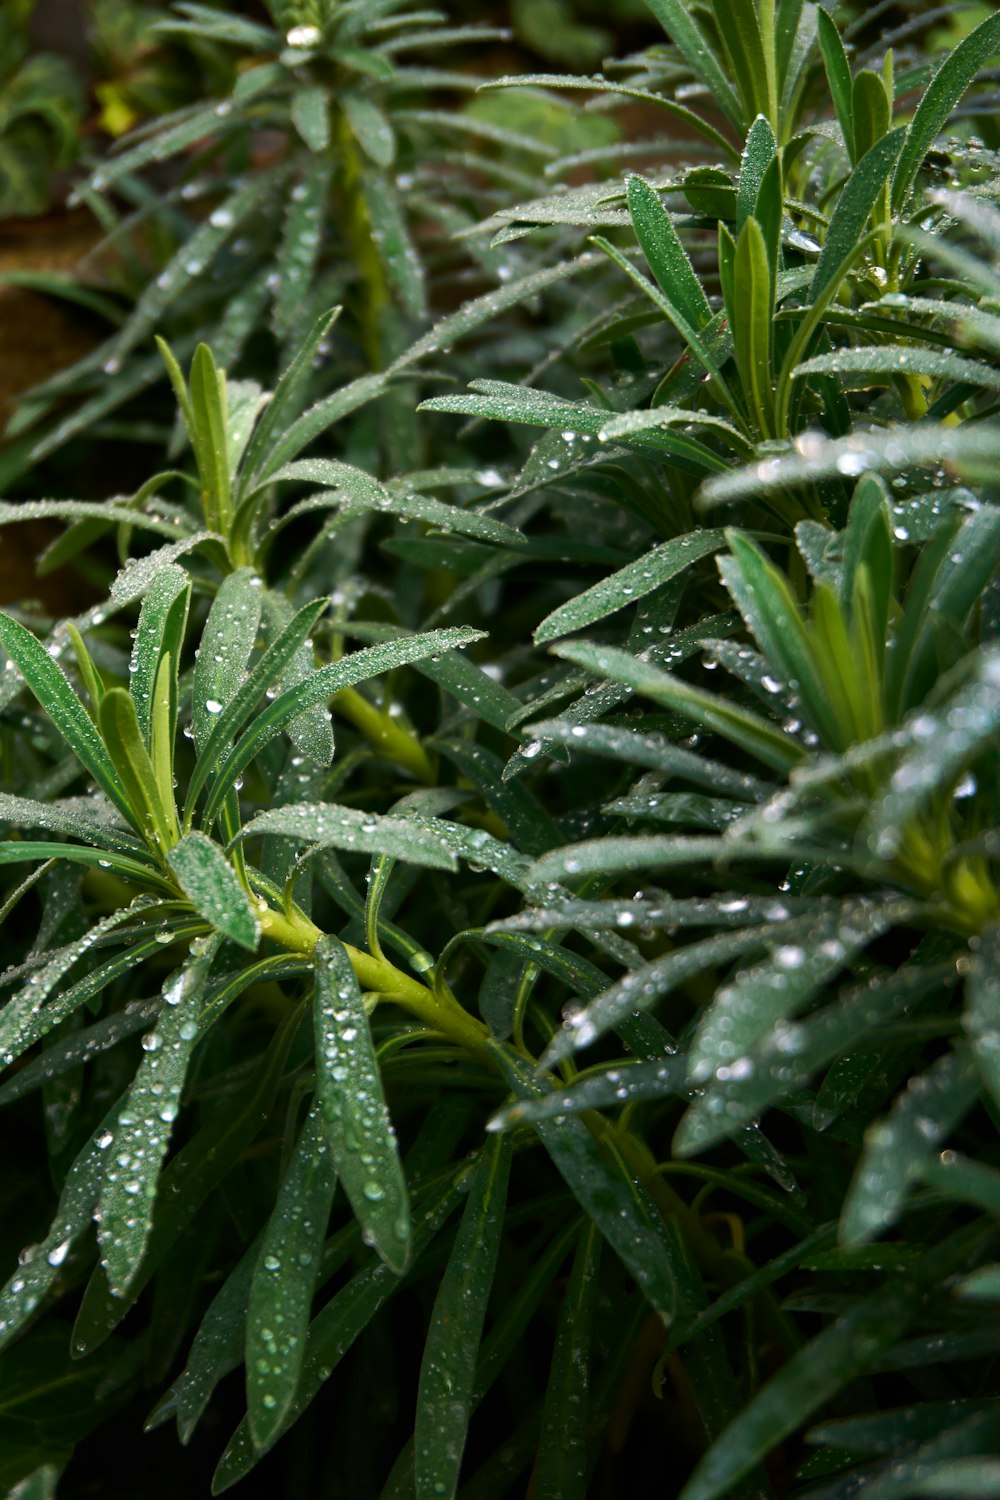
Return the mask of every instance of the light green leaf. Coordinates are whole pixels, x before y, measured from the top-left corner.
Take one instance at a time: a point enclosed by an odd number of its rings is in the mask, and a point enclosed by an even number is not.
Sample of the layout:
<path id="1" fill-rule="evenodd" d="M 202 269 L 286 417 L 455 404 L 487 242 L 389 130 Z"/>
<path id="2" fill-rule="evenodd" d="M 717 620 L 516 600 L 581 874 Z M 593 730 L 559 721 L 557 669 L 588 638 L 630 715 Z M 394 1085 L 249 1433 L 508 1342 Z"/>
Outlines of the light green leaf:
<path id="1" fill-rule="evenodd" d="M 853 118 L 853 84 L 850 66 L 845 47 L 836 24 L 827 10 L 820 5 L 817 9 L 818 36 L 830 92 L 849 157 L 855 161 Z"/>
<path id="2" fill-rule="evenodd" d="M 169 803 L 164 801 L 153 765 L 145 745 L 133 701 L 124 688 L 112 688 L 106 692 L 100 704 L 99 723 L 102 737 L 117 772 L 117 780 L 124 789 L 131 820 L 149 842 L 165 852 L 176 839 L 178 833 L 171 786 Z"/>
<path id="3" fill-rule="evenodd" d="M 902 148 L 904 131 L 901 126 L 872 146 L 853 170 L 837 200 L 813 276 L 811 294 L 814 303 L 839 284 L 855 256 L 872 210 Z"/>
<path id="4" fill-rule="evenodd" d="M 775 436 L 773 345 L 773 287 L 768 252 L 762 228 L 754 217 L 746 222 L 738 238 L 734 266 L 734 346 L 737 363 L 749 406 L 764 437 Z"/>

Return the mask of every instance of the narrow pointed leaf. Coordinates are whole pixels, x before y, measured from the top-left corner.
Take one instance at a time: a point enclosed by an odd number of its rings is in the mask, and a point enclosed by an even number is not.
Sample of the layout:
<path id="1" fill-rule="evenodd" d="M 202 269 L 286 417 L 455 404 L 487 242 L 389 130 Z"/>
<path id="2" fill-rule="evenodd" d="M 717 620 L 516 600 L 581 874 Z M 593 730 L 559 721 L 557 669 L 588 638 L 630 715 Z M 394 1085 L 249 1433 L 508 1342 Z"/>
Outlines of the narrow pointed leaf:
<path id="1" fill-rule="evenodd" d="M 435 1299 L 421 1365 L 415 1422 L 415 1475 L 417 1500 L 451 1499 L 456 1495 L 469 1418 L 472 1408 L 480 1343 L 501 1241 L 511 1154 L 509 1138 L 495 1137 L 482 1148 L 456 1238 Z"/>
<path id="2" fill-rule="evenodd" d="M 671 1225 L 665 1224 L 645 1189 L 635 1180 L 617 1155 L 602 1148 L 579 1119 L 569 1117 L 557 1124 L 545 1121 L 536 1123 L 538 1135 L 573 1194 L 623 1262 L 654 1309 L 667 1326 L 673 1321 L 679 1307 L 678 1271 L 682 1252 Z M 508 1084 L 520 1099 L 541 1098 L 545 1090 L 526 1063 L 502 1044 L 486 1043 Z"/>
<path id="3" fill-rule="evenodd" d="M 233 698 L 244 680 L 246 670 L 259 630 L 262 608 L 262 584 L 252 568 L 241 568 L 227 575 L 220 585 L 212 604 L 202 635 L 194 671 L 192 725 L 196 750 L 202 752 L 218 716 Z"/>
<path id="4" fill-rule="evenodd" d="M 169 980 L 163 991 L 164 1004 L 148 1044 L 148 1050 L 129 1090 L 107 1148 L 100 1200 L 99 1240 L 110 1289 L 114 1295 L 124 1296 L 140 1267 L 152 1227 L 153 1206 L 157 1194 L 161 1165 L 168 1149 L 190 1058 L 198 1037 L 198 1015 L 203 1002 L 208 973 L 219 944 L 210 941 L 194 949 L 186 966 Z"/>
<path id="5" fill-rule="evenodd" d="M 795 1353 L 776 1376 L 767 1382 L 709 1450 L 682 1491 L 679 1500 L 722 1500 L 761 1459 L 848 1383 L 877 1368 L 883 1356 L 915 1322 L 943 1278 L 965 1267 L 974 1232 L 964 1231 L 923 1254 L 911 1267 L 896 1273 L 885 1284 Z"/>
<path id="6" fill-rule="evenodd" d="M 216 767 L 207 798 L 206 820 L 214 819 L 232 785 L 264 746 L 305 710 L 317 704 L 327 702 L 342 688 L 355 685 L 419 659 L 462 646 L 481 638 L 483 633 L 473 629 L 461 627 L 433 631 L 361 650 L 317 670 L 302 682 L 282 693 L 268 705 Z"/>
<path id="7" fill-rule="evenodd" d="M 249 1291 L 246 1351 L 248 1416 L 256 1447 L 266 1447 L 279 1428 L 295 1396 L 336 1178 L 319 1108 L 314 1106 L 305 1122 L 272 1211 L 261 1237 Z"/>
<path id="8" fill-rule="evenodd" d="M 590 1355 L 598 1287 L 601 1243 L 593 1222 L 581 1235 L 558 1323 L 554 1353 L 543 1408 L 535 1484 L 538 1500 L 584 1500 L 587 1485 L 590 1402 Z"/>
<path id="9" fill-rule="evenodd" d="M 44 1239 L 27 1252 L 0 1291 L 0 1349 L 4 1349 L 19 1333 L 59 1275 L 61 1267 L 75 1242 L 90 1226 L 105 1166 L 108 1128 L 113 1122 L 119 1108 L 117 1104 L 100 1124 L 75 1159 L 63 1184 L 55 1217 Z"/>
<path id="10" fill-rule="evenodd" d="M 840 1229 L 842 1242 L 849 1245 L 864 1244 L 895 1222 L 924 1162 L 939 1151 L 953 1128 L 974 1104 L 981 1087 L 973 1059 L 965 1047 L 949 1052 L 911 1082 L 888 1116 L 872 1125 L 866 1135 L 865 1148 L 843 1206 Z"/>
<path id="11" fill-rule="evenodd" d="M 384 855 L 424 867 L 451 870 L 455 868 L 454 856 L 443 840 L 428 832 L 425 824 L 417 824 L 412 819 L 366 813 L 338 804 L 315 803 L 283 805 L 261 813 L 240 830 L 240 839 L 262 834 L 288 837 L 318 849 L 333 848 Z"/>
<path id="12" fill-rule="evenodd" d="M 707 297 L 667 212 L 654 188 L 640 176 L 632 175 L 627 180 L 627 200 L 635 231 L 648 263 L 665 295 L 674 301 L 686 320 L 697 330 L 711 321 L 712 312 Z"/>
<path id="13" fill-rule="evenodd" d="M 385 1102 L 380 1074 L 360 988 L 344 946 L 335 938 L 325 937 L 316 945 L 316 993 L 314 1013 L 318 1099 L 334 1164 L 355 1214 L 386 1265 L 401 1275 L 410 1261 L 411 1224 L 408 1196 L 395 1136 Z"/>
<path id="14" fill-rule="evenodd" d="M 659 545 L 643 556 L 581 593 L 546 617 L 533 633 L 536 644 L 546 644 L 564 635 L 586 627 L 641 599 L 692 565 L 725 545 L 725 534 L 720 529 L 694 532 Z"/>
<path id="15" fill-rule="evenodd" d="M 190 584 L 184 569 L 169 564 L 157 575 L 142 601 L 130 665 L 130 689 L 144 741 L 149 746 L 151 729 L 153 696 L 157 674 L 163 653 L 170 652 L 175 664 L 179 658 L 190 595 Z"/>
<path id="16" fill-rule="evenodd" d="M 255 951 L 260 939 L 260 923 L 252 904 L 234 869 L 218 845 L 202 833 L 195 831 L 184 836 L 168 853 L 168 861 L 181 887 L 199 913 L 221 934 L 248 951 Z"/>
<path id="17" fill-rule="evenodd" d="M 892 183 L 892 206 L 897 212 L 903 207 L 927 153 L 944 127 L 954 108 L 982 68 L 1000 52 L 1000 14 L 984 20 L 949 53 L 929 84 L 910 123 Z"/>
<path id="18" fill-rule="evenodd" d="M 95 727 L 59 665 L 31 632 L 0 611 L 0 645 L 10 658 L 41 706 L 51 719 L 73 752 L 113 803 L 129 816 L 129 804 L 111 758 Z"/>

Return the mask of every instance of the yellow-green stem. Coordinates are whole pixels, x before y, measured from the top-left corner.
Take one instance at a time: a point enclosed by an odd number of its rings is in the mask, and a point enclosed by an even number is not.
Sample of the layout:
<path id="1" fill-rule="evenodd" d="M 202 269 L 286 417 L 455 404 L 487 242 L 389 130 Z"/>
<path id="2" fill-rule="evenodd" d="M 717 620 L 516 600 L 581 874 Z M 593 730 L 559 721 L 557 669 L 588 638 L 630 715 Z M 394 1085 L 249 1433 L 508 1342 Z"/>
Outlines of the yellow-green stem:
<path id="1" fill-rule="evenodd" d="M 435 771 L 429 756 L 412 730 L 375 706 L 354 688 L 345 688 L 332 697 L 332 707 L 352 722 L 369 741 L 389 759 L 402 766 L 413 774 L 416 779 L 426 784 L 434 784 Z"/>
<path id="2" fill-rule="evenodd" d="M 489 1034 L 487 1027 L 446 995 L 437 995 L 420 981 L 398 969 L 385 958 L 379 958 L 344 944 L 360 985 L 365 990 L 390 1000 L 467 1051 L 485 1055 L 485 1041 Z M 295 912 L 291 917 L 268 908 L 259 912 L 262 934 L 292 951 L 310 956 L 323 933 L 303 913 Z"/>

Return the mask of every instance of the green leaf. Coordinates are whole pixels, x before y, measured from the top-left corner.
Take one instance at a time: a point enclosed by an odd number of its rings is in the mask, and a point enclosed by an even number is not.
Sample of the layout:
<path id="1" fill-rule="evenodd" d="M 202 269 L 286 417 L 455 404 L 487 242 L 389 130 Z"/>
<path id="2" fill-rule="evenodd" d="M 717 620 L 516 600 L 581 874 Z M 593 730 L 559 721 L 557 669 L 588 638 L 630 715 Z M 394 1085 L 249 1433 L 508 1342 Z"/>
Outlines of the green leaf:
<path id="1" fill-rule="evenodd" d="M 873 70 L 863 68 L 854 79 L 852 96 L 855 145 L 855 157 L 861 157 L 877 142 L 888 134 L 891 124 L 891 105 L 882 76 Z M 888 217 L 889 193 L 885 192 L 884 207 L 884 217 Z"/>
<path id="2" fill-rule="evenodd" d="M 29 631 L 0 611 L 0 644 L 23 678 L 33 694 L 77 758 L 113 803 L 131 821 L 130 804 L 107 749 L 60 666 Z"/>
<path id="3" fill-rule="evenodd" d="M 695 976 L 764 948 L 776 940 L 802 933 L 802 924 L 789 922 L 732 932 L 723 932 L 685 946 L 632 970 L 594 999 L 584 1008 L 570 1015 L 553 1037 L 538 1066 L 551 1069 L 582 1047 L 590 1046 L 601 1035 L 637 1009 L 649 1007 L 658 999 Z"/>
<path id="4" fill-rule="evenodd" d="M 342 309 L 335 307 L 318 318 L 282 375 L 271 398 L 254 428 L 243 456 L 238 491 L 241 501 L 251 481 L 270 453 L 272 441 L 280 431 L 290 425 L 291 419 L 307 392 L 314 361 L 337 320 Z"/>
<path id="5" fill-rule="evenodd" d="M 78 812 L 79 804 L 51 803 L 0 793 L 0 821 L 22 828 L 41 828 L 83 841 L 97 848 L 115 852 L 137 861 L 148 861 L 150 856 L 145 844 L 129 831 L 100 815 L 108 810 L 94 805 L 92 816 Z"/>
<path id="6" fill-rule="evenodd" d="M 328 600 L 320 599 L 307 604 L 293 616 L 267 648 L 248 676 L 219 714 L 213 715 L 209 733 L 189 780 L 185 810 L 185 821 L 190 821 L 199 795 L 238 731 L 250 717 L 257 703 L 276 682 L 307 640 L 313 628 L 328 606 Z"/>
<path id="7" fill-rule="evenodd" d="M 646 4 L 660 22 L 698 79 L 707 85 L 710 94 L 731 123 L 739 128 L 743 122 L 740 102 L 725 70 L 683 0 L 646 0 Z"/>
<path id="8" fill-rule="evenodd" d="M 410 233 L 405 205 L 397 189 L 393 176 L 376 168 L 364 168 L 362 172 L 362 189 L 374 245 L 387 281 L 405 312 L 415 319 L 426 319 L 428 313 L 426 279 L 422 255 Z"/>
<path id="9" fill-rule="evenodd" d="M 480 1343 L 502 1236 L 511 1153 L 509 1137 L 493 1136 L 482 1149 L 469 1187 L 469 1195 L 453 1246 L 436 1295 L 421 1364 L 414 1429 L 416 1494 L 419 1500 L 455 1497 L 473 1399 Z"/>
<path id="10" fill-rule="evenodd" d="M 853 84 L 850 66 L 845 48 L 836 24 L 827 10 L 820 5 L 817 9 L 818 36 L 830 92 L 849 157 L 852 162 L 856 161 L 854 142 L 853 104 Z"/>
<path id="11" fill-rule="evenodd" d="M 600 1266 L 600 1240 L 592 1223 L 581 1235 L 558 1322 L 554 1352 L 543 1407 L 535 1483 L 538 1500 L 583 1500 L 586 1493 L 589 1425 L 590 1354 Z"/>
<path id="12" fill-rule="evenodd" d="M 445 531 L 507 546 L 518 546 L 522 541 L 521 534 L 509 525 L 479 512 L 444 503 L 429 496 L 416 493 L 404 494 L 390 490 L 361 470 L 335 460 L 305 459 L 289 464 L 268 476 L 268 483 L 292 480 L 330 486 L 333 493 L 315 496 L 297 506 L 276 524 L 275 531 L 299 516 L 316 510 L 334 508 L 371 510 L 393 515 L 405 520 L 417 520 L 438 526 Z"/>
<path id="13" fill-rule="evenodd" d="M 688 323 L 697 330 L 711 321 L 712 313 L 706 294 L 667 212 L 654 188 L 640 176 L 633 174 L 626 179 L 627 201 L 635 232 L 647 261 L 664 295 L 672 300 Z"/>
<path id="14" fill-rule="evenodd" d="M 596 675 L 607 676 L 714 731 L 775 770 L 786 772 L 801 760 L 804 752 L 789 737 L 755 714 L 727 703 L 724 699 L 706 693 L 618 648 L 593 645 L 587 642 L 572 642 L 555 647 L 555 654 L 586 667 Z"/>
<path id="15" fill-rule="evenodd" d="M 967 985 L 967 998 L 964 1022 L 983 1083 L 996 1103 L 1000 1104 L 1000 1030 L 997 1023 L 1000 1012 L 1000 925 L 993 923 L 982 932 L 978 947 L 970 956 L 970 970 Z"/>
<path id="16" fill-rule="evenodd" d="M 131 821 L 146 836 L 147 842 L 166 852 L 178 835 L 171 785 L 169 804 L 162 799 L 161 788 L 144 741 L 133 700 L 124 688 L 114 688 L 105 692 L 98 715 L 101 734 L 127 798 Z"/>
<path id="17" fill-rule="evenodd" d="M 705 1121 L 724 1119 L 729 1133 L 754 1121 L 775 1102 L 800 1090 L 820 1067 L 857 1052 L 861 1044 L 927 994 L 948 989 L 954 978 L 952 965 L 905 966 L 892 976 L 857 990 L 797 1022 L 779 1021 L 757 1044 L 749 1048 L 738 1066 L 723 1065 L 705 1089 L 697 1111 Z M 641 1077 L 628 1086 L 641 1087 Z"/>
<path id="18" fill-rule="evenodd" d="M 774 306 L 770 262 L 762 228 L 754 217 L 746 222 L 738 238 L 734 268 L 734 312 L 736 316 L 733 330 L 736 359 L 748 404 L 764 437 L 775 436 L 774 375 L 772 355 Z"/>
<path id="19" fill-rule="evenodd" d="M 770 665 L 795 693 L 801 695 L 803 710 L 825 744 L 840 748 L 841 730 L 836 708 L 827 687 L 822 662 L 817 660 L 818 651 L 808 633 L 798 604 L 785 577 L 748 538 L 731 530 L 727 535 L 731 556 L 719 560 L 719 569 L 723 582 Z"/>
<path id="20" fill-rule="evenodd" d="M 225 530 L 230 511 L 231 473 L 228 433 L 228 418 L 225 376 L 216 366 L 211 350 L 202 342 L 195 350 L 190 373 L 191 443 L 196 456 L 202 486 L 206 520 L 211 529 L 221 532 Z"/>
<path id="21" fill-rule="evenodd" d="M 241 568 L 227 575 L 221 583 L 212 604 L 202 634 L 194 672 L 192 712 L 192 728 L 197 752 L 204 752 L 208 738 L 217 718 L 235 696 L 244 681 L 248 663 L 256 641 L 261 619 L 263 590 L 261 581 L 252 568 Z"/>
<path id="22" fill-rule="evenodd" d="M 772 128 L 764 115 L 758 115 L 751 126 L 747 137 L 741 162 L 737 198 L 737 233 L 741 232 L 748 219 L 754 217 L 763 220 L 758 208 L 762 187 L 768 172 L 777 155 L 777 145 Z"/>
<path id="23" fill-rule="evenodd" d="M 393 671 L 416 660 L 461 647 L 483 637 L 481 632 L 465 626 L 428 632 L 358 651 L 314 672 L 302 682 L 282 693 L 262 711 L 232 749 L 225 753 L 211 770 L 214 774 L 209 787 L 204 817 L 208 823 L 216 816 L 230 788 L 263 747 L 304 711 L 317 704 L 327 702 L 342 688 L 352 686 L 385 672 Z"/>
<path id="24" fill-rule="evenodd" d="M 569 744 L 582 752 L 610 757 L 635 766 L 664 772 L 694 785 L 750 802 L 762 801 L 770 795 L 771 789 L 767 783 L 699 753 L 686 750 L 657 734 L 642 734 L 630 728 L 602 723 L 583 723 L 571 718 L 540 721 L 529 725 L 528 731 L 546 741 Z"/>
<path id="25" fill-rule="evenodd" d="M 272 324 L 280 337 L 296 326 L 303 300 L 314 282 L 322 251 L 324 226 L 327 220 L 326 204 L 330 189 L 331 163 L 325 152 L 303 170 L 286 197 L 281 239 L 276 258 Z M 295 100 L 311 92 L 307 89 L 295 91 Z"/>
<path id="26" fill-rule="evenodd" d="M 922 97 L 909 126 L 892 184 L 892 207 L 896 213 L 902 209 L 928 152 L 957 104 L 982 68 L 1000 51 L 1000 16 L 994 15 L 984 20 L 950 52 L 938 69 Z"/>
<path id="27" fill-rule="evenodd" d="M 411 1228 L 409 1202 L 394 1132 L 385 1103 L 380 1073 L 359 985 L 344 946 L 334 937 L 322 937 L 315 948 L 316 992 L 314 1009 L 317 1093 L 334 1165 L 354 1212 L 385 1264 L 400 1275 L 408 1268 L 411 1252 Z"/>
<path id="28" fill-rule="evenodd" d="M 60 1274 L 60 1269 L 75 1243 L 90 1225 L 106 1160 L 106 1135 L 118 1112 L 117 1103 L 93 1133 L 73 1162 L 63 1184 L 55 1217 L 44 1239 L 38 1244 L 27 1248 L 14 1271 L 0 1291 L 0 1351 L 16 1338 Z"/>
<path id="29" fill-rule="evenodd" d="M 664 1222 L 644 1187 L 636 1181 L 615 1151 L 603 1149 L 578 1118 L 568 1117 L 560 1123 L 538 1122 L 536 1128 L 542 1143 L 583 1208 L 622 1261 L 659 1317 L 669 1326 L 679 1310 L 678 1276 L 682 1252 L 673 1226 Z M 546 1090 L 525 1062 L 502 1044 L 490 1040 L 486 1044 L 511 1089 L 521 1100 L 541 1097 Z"/>
<path id="30" fill-rule="evenodd" d="M 338 102 L 343 110 L 355 139 L 372 162 L 385 169 L 392 165 L 396 154 L 396 143 L 394 131 L 387 116 L 370 95 L 347 91 L 340 94 Z"/>
<path id="31" fill-rule="evenodd" d="M 141 732 L 146 746 L 150 747 L 154 691 L 157 675 L 163 655 L 169 651 L 176 669 L 183 641 L 191 592 L 190 582 L 184 570 L 174 565 L 169 565 L 158 573 L 143 598 L 130 663 L 129 691 L 134 703 Z"/>
<path id="32" fill-rule="evenodd" d="M 106 1149 L 104 1174 L 99 1201 L 98 1237 L 111 1294 L 122 1297 L 127 1293 L 141 1265 L 152 1228 L 153 1207 L 159 1183 L 161 1165 L 167 1151 L 191 1055 L 199 1035 L 198 1020 L 210 968 L 218 948 L 218 940 L 207 940 L 194 945 L 187 964 L 170 978 L 163 989 L 163 1007 L 147 1043 L 146 1054 L 125 1099 Z"/>
<path id="33" fill-rule="evenodd" d="M 293 1402 L 302 1364 L 314 1291 L 318 1282 L 323 1246 L 336 1180 L 319 1105 L 315 1105 L 305 1121 L 273 1209 L 261 1235 L 250 1285 L 246 1324 L 246 1356 L 248 1417 L 255 1446 L 262 1449 L 271 1442 Z"/>
<path id="34" fill-rule="evenodd" d="M 695 531 L 661 544 L 600 582 L 585 590 L 547 616 L 533 633 L 536 644 L 545 644 L 573 631 L 584 628 L 637 601 L 680 574 L 688 567 L 721 548 L 725 543 L 725 533 L 719 530 Z"/>
<path id="35" fill-rule="evenodd" d="M 168 851 L 168 862 L 182 889 L 198 912 L 219 933 L 249 951 L 255 951 L 260 939 L 260 923 L 252 903 L 237 874 L 218 845 L 203 833 L 191 831 Z"/>
<path id="36" fill-rule="evenodd" d="M 951 1131 L 976 1101 L 980 1086 L 973 1059 L 964 1047 L 947 1053 L 923 1073 L 912 1079 L 888 1116 L 868 1128 L 863 1153 L 843 1205 L 840 1230 L 842 1242 L 848 1245 L 864 1244 L 875 1237 L 897 1220 L 913 1183 L 932 1153 L 936 1156 Z"/>
<path id="37" fill-rule="evenodd" d="M 203 1414 L 219 1381 L 242 1362 L 247 1336 L 246 1318 L 251 1284 L 262 1236 L 258 1235 L 251 1243 L 214 1297 L 202 1319 L 189 1351 L 186 1365 L 146 1422 L 147 1430 L 176 1415 L 179 1442 L 187 1444 Z"/>
<path id="38" fill-rule="evenodd" d="M 684 1097 L 688 1094 L 686 1057 L 677 1056 L 654 1062 L 637 1062 L 630 1060 L 624 1065 L 589 1074 L 571 1086 L 532 1100 L 523 1100 L 505 1107 L 493 1117 L 488 1126 L 492 1130 L 508 1130 L 523 1122 L 530 1123 L 569 1114 L 578 1114 L 593 1109 L 605 1110 L 623 1107 L 632 1102 L 671 1097 Z"/>
<path id="39" fill-rule="evenodd" d="M 917 1319 L 925 1305 L 936 1296 L 941 1279 L 965 1267 L 976 1232 L 966 1230 L 925 1251 L 913 1265 L 894 1274 L 889 1281 L 796 1352 L 784 1367 L 764 1385 L 704 1456 L 678 1500 L 719 1500 L 770 1451 L 852 1380 L 859 1379 L 877 1367 L 885 1354 Z"/>
<path id="40" fill-rule="evenodd" d="M 73 1333 L 73 1352 L 81 1357 L 100 1345 L 123 1319 L 176 1242 L 193 1223 L 205 1199 L 217 1189 L 257 1135 L 271 1107 L 287 1063 L 289 1048 L 301 1024 L 302 1012 L 296 1007 L 277 1028 L 265 1050 L 254 1062 L 248 1078 L 236 1085 L 210 1115 L 208 1123 L 191 1137 L 166 1166 L 160 1182 L 152 1228 L 143 1258 L 136 1268 L 125 1293 L 114 1294 L 98 1268 L 90 1279 L 81 1303 Z M 130 1195 L 122 1210 L 134 1218 L 136 1206 Z"/>
<path id="41" fill-rule="evenodd" d="M 286 1431 L 308 1406 L 334 1368 L 379 1311 L 403 1284 L 395 1271 L 376 1258 L 355 1275 L 311 1322 L 301 1378 L 295 1399 L 281 1428 Z M 452 1173 L 424 1199 L 414 1227 L 413 1254 L 414 1261 L 424 1252 L 459 1201 L 461 1184 L 468 1170 L 463 1167 L 458 1174 Z M 252 1469 L 262 1454 L 252 1446 L 248 1421 L 243 1420 L 221 1459 L 213 1483 L 213 1494 L 222 1493 Z"/>
<path id="42" fill-rule="evenodd" d="M 994 743 L 1000 724 L 1000 651 L 994 650 L 971 657 L 969 680 L 932 712 L 923 708 L 907 720 L 900 735 L 903 751 L 885 790 L 864 819 L 859 836 L 879 858 L 891 858 L 899 849 L 900 833 L 936 793 L 948 790 L 965 766 Z"/>
<path id="43" fill-rule="evenodd" d="M 337 804 L 312 803 L 288 805 L 269 809 L 249 821 L 237 834 L 240 839 L 262 834 L 292 838 L 315 849 L 332 848 L 384 855 L 423 867 L 450 870 L 455 868 L 454 856 L 443 840 L 428 834 L 426 824 L 409 819 L 369 813 Z"/>
<path id="44" fill-rule="evenodd" d="M 847 349 L 816 356 L 798 365 L 795 373 L 798 378 L 815 374 L 834 374 L 847 377 L 876 375 L 893 376 L 902 375 L 927 376 L 941 380 L 949 380 L 993 391 L 1000 391 L 1000 370 L 984 362 L 909 344 L 895 344 L 872 348 Z"/>
<path id="45" fill-rule="evenodd" d="M 900 127 L 873 145 L 853 170 L 838 198 L 825 238 L 822 252 L 816 265 L 810 290 L 811 299 L 816 303 L 842 282 L 847 268 L 855 257 L 871 213 L 903 146 L 904 128 Z"/>
<path id="46" fill-rule="evenodd" d="M 330 97 L 327 89 L 320 84 L 294 87 L 291 97 L 290 113 L 292 121 L 302 140 L 311 152 L 318 154 L 327 150 L 330 140 Z"/>

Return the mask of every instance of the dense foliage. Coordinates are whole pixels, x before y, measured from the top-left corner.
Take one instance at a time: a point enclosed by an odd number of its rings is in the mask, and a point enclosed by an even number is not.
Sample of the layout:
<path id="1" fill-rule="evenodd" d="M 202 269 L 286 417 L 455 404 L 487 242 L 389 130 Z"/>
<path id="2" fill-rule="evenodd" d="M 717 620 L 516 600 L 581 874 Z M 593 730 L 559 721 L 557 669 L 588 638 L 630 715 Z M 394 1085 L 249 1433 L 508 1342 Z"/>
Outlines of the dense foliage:
<path id="1" fill-rule="evenodd" d="M 273 0 L 264 15 L 180 0 L 161 35 L 203 57 L 217 93 L 149 118 L 78 186 L 108 243 L 64 292 L 102 323 L 91 353 L 25 398 L 7 433 L 0 524 L 59 523 L 38 572 L 77 568 L 94 602 L 74 618 L 53 618 L 28 588 L 0 617 L 4 999 L 0 1019 L 7 1195 L 0 1316 L 0 1481 L 17 1496 L 239 1494 L 574 1500 L 647 1491 L 692 1500 L 998 1495 L 1000 976 L 1000 156 L 994 149 L 1000 16 L 883 5 L 828 11 L 808 0 L 652 0 L 622 9 L 636 48 L 598 73 L 501 72 L 520 57 L 501 29 L 391 0 Z M 552 1 L 520 33 L 545 63 L 593 62 L 610 40 L 600 10 Z"/>

